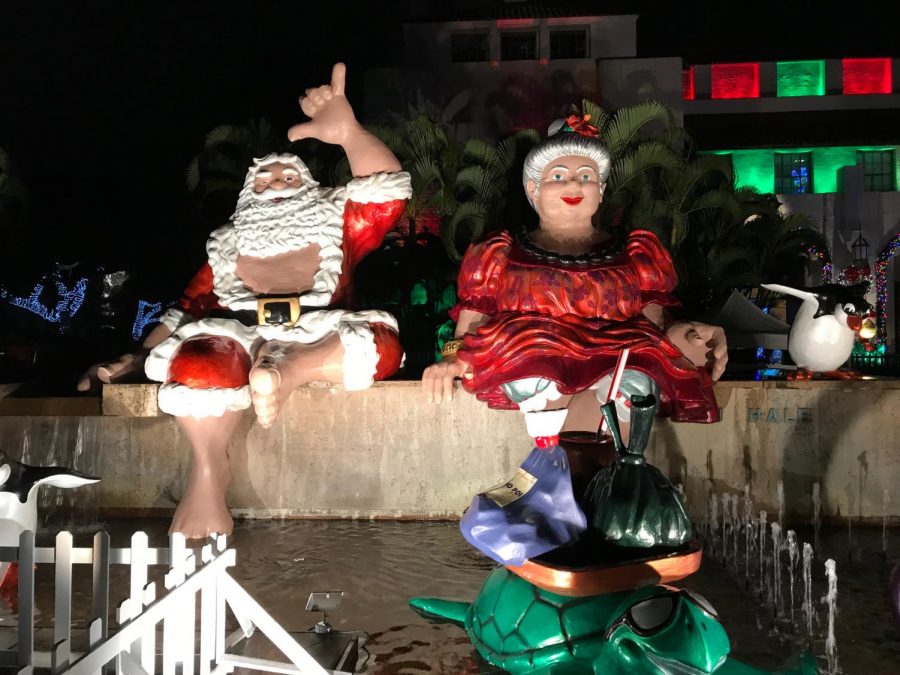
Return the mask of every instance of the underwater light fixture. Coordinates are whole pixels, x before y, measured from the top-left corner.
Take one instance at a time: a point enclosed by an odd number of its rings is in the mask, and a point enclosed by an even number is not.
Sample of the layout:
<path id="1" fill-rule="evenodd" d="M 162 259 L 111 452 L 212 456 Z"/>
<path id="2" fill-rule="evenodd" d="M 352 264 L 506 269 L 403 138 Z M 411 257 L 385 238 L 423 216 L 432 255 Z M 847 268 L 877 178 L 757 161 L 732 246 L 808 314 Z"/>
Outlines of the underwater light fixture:
<path id="1" fill-rule="evenodd" d="M 343 596 L 343 591 L 330 591 L 326 592 L 310 592 L 306 606 L 306 611 L 311 612 L 322 612 L 322 619 L 314 625 L 314 632 L 320 634 L 331 633 L 333 629 L 327 620 L 327 612 L 335 610 L 341 605 Z"/>

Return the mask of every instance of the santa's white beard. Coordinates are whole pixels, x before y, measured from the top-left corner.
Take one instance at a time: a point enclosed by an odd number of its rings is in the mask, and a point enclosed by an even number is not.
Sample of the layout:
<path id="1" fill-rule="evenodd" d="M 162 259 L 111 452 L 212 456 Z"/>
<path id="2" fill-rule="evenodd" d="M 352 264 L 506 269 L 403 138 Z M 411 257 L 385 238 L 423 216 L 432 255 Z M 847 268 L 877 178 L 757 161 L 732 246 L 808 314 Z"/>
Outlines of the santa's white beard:
<path id="1" fill-rule="evenodd" d="M 261 257 L 267 257 L 298 249 L 308 242 L 309 234 L 313 231 L 319 229 L 320 215 L 316 205 L 317 189 L 303 186 L 293 190 L 294 194 L 279 201 L 261 200 L 250 189 L 247 194 L 242 194 L 233 218 L 238 252 L 242 255 Z M 277 193 L 277 197 L 285 197 L 285 191 L 270 191 Z"/>
<path id="2" fill-rule="evenodd" d="M 326 198 L 320 198 L 322 194 L 316 184 L 300 186 L 294 197 L 277 202 L 256 200 L 252 195 L 252 186 L 247 186 L 241 193 L 233 219 L 233 244 L 236 255 L 259 257 L 270 257 L 315 245 L 319 246 L 320 268 L 314 277 L 313 288 L 304 295 L 304 304 L 312 306 L 327 306 L 337 286 L 343 263 L 343 203 L 337 204 Z M 240 301 L 238 296 L 232 300 L 229 291 L 240 297 L 243 288 L 238 279 L 230 279 L 232 270 L 218 267 L 220 279 L 216 281 L 217 288 L 223 301 Z"/>

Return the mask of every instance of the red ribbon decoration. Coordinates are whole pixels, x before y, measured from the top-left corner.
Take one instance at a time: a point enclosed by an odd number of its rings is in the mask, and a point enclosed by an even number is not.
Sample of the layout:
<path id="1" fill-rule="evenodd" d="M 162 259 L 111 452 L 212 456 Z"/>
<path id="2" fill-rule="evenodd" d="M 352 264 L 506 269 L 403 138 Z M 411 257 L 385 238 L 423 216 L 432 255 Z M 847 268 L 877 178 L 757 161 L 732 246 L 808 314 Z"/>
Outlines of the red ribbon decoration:
<path id="1" fill-rule="evenodd" d="M 599 129 L 593 125 L 587 124 L 591 118 L 591 115 L 587 114 L 580 118 L 576 115 L 572 113 L 566 120 L 567 125 L 571 131 L 580 135 L 593 138 L 599 138 Z"/>

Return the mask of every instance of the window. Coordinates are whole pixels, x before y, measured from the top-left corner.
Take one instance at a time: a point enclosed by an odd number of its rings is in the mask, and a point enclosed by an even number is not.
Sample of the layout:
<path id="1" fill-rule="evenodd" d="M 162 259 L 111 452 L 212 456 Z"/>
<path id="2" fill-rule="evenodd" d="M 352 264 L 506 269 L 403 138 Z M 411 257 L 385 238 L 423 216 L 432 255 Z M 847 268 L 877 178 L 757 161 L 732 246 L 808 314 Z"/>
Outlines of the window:
<path id="1" fill-rule="evenodd" d="M 451 34 L 451 58 L 452 62 L 476 62 L 489 60 L 489 33 L 485 31 L 481 32 L 461 33 L 455 33 Z"/>
<path id="2" fill-rule="evenodd" d="M 881 192 L 883 191 L 895 191 L 895 176 L 894 153 L 893 149 L 884 151 L 857 151 L 857 164 L 862 164 L 864 168 L 864 190 L 869 191 Z"/>
<path id="3" fill-rule="evenodd" d="M 776 153 L 774 170 L 775 176 L 775 194 L 804 194 L 813 192 L 812 153 Z"/>
<path id="4" fill-rule="evenodd" d="M 508 31 L 506 32 L 501 32 L 501 60 L 537 60 L 537 33 L 534 31 Z"/>
<path id="5" fill-rule="evenodd" d="M 550 59 L 556 59 L 581 58 L 587 58 L 587 29 L 570 29 L 568 30 L 555 30 L 550 32 Z"/>

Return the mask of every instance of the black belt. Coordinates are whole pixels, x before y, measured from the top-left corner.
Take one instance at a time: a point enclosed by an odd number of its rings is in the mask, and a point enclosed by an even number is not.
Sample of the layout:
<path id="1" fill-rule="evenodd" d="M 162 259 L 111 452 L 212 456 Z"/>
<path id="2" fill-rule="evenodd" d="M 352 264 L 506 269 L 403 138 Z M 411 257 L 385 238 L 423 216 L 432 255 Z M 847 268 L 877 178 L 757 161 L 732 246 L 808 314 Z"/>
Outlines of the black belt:
<path id="1" fill-rule="evenodd" d="M 219 318 L 235 320 L 246 326 L 258 326 L 263 325 L 294 326 L 303 312 L 322 308 L 304 307 L 300 305 L 298 296 L 270 296 L 258 298 L 258 310 L 246 310 L 214 309 L 206 317 L 211 318 Z"/>

